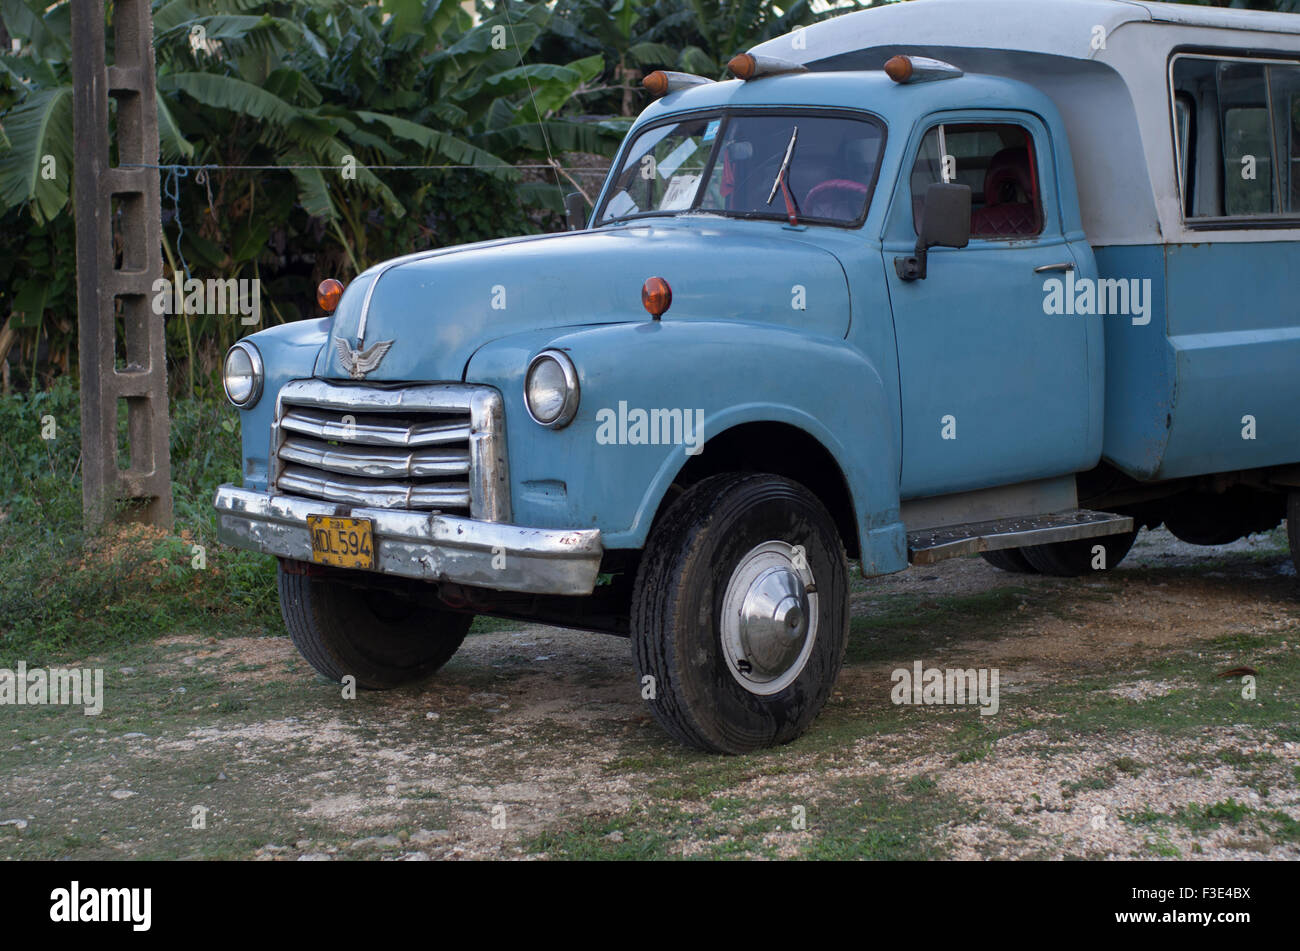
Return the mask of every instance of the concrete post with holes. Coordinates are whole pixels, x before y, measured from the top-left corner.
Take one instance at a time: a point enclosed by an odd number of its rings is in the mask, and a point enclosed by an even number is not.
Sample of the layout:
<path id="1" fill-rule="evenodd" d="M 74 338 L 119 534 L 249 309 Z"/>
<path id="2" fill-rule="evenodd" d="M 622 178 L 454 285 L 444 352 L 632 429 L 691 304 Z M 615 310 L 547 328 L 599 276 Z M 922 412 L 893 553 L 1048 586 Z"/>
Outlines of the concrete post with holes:
<path id="1" fill-rule="evenodd" d="M 105 0 L 74 0 L 71 11 L 76 153 L 74 192 L 77 246 L 77 282 L 82 441 L 83 510 L 89 526 L 101 523 L 118 500 L 127 503 L 123 517 L 170 529 L 172 521 L 164 316 L 152 313 L 153 283 L 162 276 L 159 169 L 122 166 L 142 163 L 156 166 L 159 154 L 152 19 L 149 0 L 114 0 L 115 63 L 106 66 Z M 126 403 L 129 456 L 118 459 L 118 404 Z M 110 165 L 109 95 L 116 100 L 117 165 Z"/>

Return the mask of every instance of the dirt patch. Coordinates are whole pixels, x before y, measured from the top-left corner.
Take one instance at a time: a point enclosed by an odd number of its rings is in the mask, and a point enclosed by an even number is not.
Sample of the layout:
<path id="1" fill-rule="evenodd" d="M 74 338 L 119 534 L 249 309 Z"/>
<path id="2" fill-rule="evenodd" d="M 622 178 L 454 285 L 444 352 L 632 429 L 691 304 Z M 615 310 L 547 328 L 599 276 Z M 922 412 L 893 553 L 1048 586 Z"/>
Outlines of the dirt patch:
<path id="1" fill-rule="evenodd" d="M 190 667 L 202 666 L 228 684 L 280 682 L 292 682 L 300 679 L 301 674 L 293 671 L 297 658 L 287 637 L 270 635 L 258 637 L 186 635 L 161 639 L 155 643 L 168 653 L 181 653 L 180 665 Z M 150 669 L 162 674 L 176 661 L 167 660 Z"/>

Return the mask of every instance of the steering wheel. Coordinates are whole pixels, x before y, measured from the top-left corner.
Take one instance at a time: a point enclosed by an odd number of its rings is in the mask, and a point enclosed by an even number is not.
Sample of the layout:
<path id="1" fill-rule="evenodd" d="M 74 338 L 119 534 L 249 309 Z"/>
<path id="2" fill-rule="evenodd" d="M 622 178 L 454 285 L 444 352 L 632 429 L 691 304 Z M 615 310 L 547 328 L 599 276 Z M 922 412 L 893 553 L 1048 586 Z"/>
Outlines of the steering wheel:
<path id="1" fill-rule="evenodd" d="M 808 192 L 802 204 L 805 214 L 817 218 L 856 218 L 858 214 L 846 215 L 834 213 L 846 202 L 852 202 L 851 208 L 861 208 L 861 198 L 868 194 L 868 186 L 856 181 L 841 179 L 831 179 L 818 184 Z"/>

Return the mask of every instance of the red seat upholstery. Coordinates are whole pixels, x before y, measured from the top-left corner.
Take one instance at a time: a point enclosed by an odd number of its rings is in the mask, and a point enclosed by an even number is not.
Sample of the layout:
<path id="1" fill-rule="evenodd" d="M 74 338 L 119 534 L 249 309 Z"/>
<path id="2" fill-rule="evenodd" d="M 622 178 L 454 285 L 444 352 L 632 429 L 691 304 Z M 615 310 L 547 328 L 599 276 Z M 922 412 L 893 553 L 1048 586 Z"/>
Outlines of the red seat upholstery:
<path id="1" fill-rule="evenodd" d="M 971 233 L 976 236 L 995 237 L 1037 234 L 1040 230 L 1039 214 L 1035 200 L 1035 188 L 1030 156 L 1027 147 L 1014 147 L 1001 150 L 993 156 L 986 174 L 984 189 L 985 206 L 973 212 L 971 218 Z"/>

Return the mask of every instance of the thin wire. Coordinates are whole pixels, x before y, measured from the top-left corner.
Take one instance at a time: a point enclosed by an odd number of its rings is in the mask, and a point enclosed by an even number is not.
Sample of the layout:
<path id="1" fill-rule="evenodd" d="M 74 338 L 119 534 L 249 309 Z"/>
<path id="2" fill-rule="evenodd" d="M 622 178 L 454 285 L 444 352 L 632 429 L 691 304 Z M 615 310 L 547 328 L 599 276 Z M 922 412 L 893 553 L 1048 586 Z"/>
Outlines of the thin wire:
<path id="1" fill-rule="evenodd" d="M 180 209 L 180 179 L 187 178 L 191 170 L 200 173 L 219 170 L 241 171 L 312 170 L 336 171 L 342 168 L 338 165 L 235 165 L 209 164 L 188 165 L 177 163 L 121 163 L 119 167 L 156 169 L 166 173 L 162 191 L 172 202 L 177 231 L 176 244 L 177 253 L 187 278 L 192 277 L 181 244 L 184 229 Z M 454 164 L 432 165 L 366 165 L 365 168 L 375 170 L 450 170 L 523 169 L 548 169 L 556 175 L 557 186 L 563 187 L 560 178 L 560 164 L 555 161 L 534 97 L 533 104 L 539 118 L 539 126 L 550 160 L 550 164 L 522 164 L 474 165 Z M 573 167 L 565 171 L 606 173 L 609 169 L 598 167 Z M 533 91 L 529 82 L 530 97 Z"/>
<path id="2" fill-rule="evenodd" d="M 184 255 L 181 240 L 183 233 L 183 224 L 180 211 L 179 189 L 180 179 L 188 177 L 189 167 L 177 165 L 153 167 L 165 168 L 169 171 L 163 188 L 166 195 L 173 203 L 175 221 L 177 228 L 176 247 L 177 253 L 188 280 L 191 276 L 187 261 Z"/>
<path id="3" fill-rule="evenodd" d="M 510 0 L 501 0 L 501 7 L 513 41 L 519 56 L 520 65 L 525 69 L 523 75 L 529 91 L 530 98 L 550 164 L 555 176 L 557 187 L 563 191 L 563 183 L 560 176 L 559 165 L 554 156 L 540 111 L 537 105 L 534 89 L 528 74 L 523 50 L 519 43 L 509 11 Z"/>

